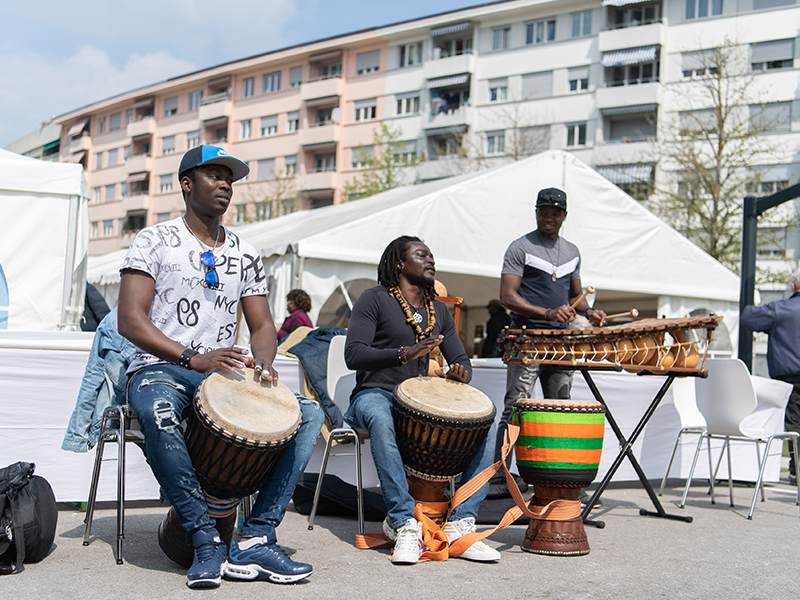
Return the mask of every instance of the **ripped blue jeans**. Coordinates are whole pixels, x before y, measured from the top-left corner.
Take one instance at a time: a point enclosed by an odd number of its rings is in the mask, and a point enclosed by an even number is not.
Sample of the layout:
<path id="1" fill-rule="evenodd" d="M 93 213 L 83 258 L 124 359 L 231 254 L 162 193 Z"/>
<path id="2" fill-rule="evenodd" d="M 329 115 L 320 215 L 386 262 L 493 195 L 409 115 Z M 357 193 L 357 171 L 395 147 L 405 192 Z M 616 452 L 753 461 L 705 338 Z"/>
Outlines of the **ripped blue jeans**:
<path id="1" fill-rule="evenodd" d="M 185 443 L 181 423 L 190 413 L 195 389 L 206 375 L 170 364 L 159 364 L 142 368 L 131 376 L 128 387 L 128 402 L 137 414 L 145 440 L 145 455 L 166 499 L 175 508 L 180 522 L 187 532 L 187 543 L 193 533 L 201 529 L 213 529 L 215 525 L 197 480 Z M 296 485 L 311 456 L 324 419 L 323 412 L 316 403 L 298 396 L 302 413 L 300 431 L 275 469 L 266 485 L 260 491 L 250 516 L 244 523 L 241 537 L 257 537 L 271 534 L 281 522 Z"/>

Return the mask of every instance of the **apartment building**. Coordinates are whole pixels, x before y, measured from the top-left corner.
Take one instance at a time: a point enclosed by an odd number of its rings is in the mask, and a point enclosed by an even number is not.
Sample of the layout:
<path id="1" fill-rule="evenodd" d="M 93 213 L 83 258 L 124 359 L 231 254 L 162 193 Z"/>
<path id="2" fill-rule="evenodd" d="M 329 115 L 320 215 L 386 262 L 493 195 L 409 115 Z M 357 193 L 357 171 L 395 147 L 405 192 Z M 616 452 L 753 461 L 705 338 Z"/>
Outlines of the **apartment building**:
<path id="1" fill-rule="evenodd" d="M 395 152 L 421 161 L 406 174 L 409 182 L 430 180 L 504 162 L 543 149 L 568 149 L 630 193 L 674 177 L 669 165 L 658 162 L 656 140 L 664 127 L 708 106 L 686 107 L 688 92 L 702 77 L 702 53 L 729 38 L 768 97 L 767 109 L 776 119 L 772 139 L 779 151 L 753 170 L 759 172 L 756 193 L 762 194 L 800 180 L 800 80 L 796 64 L 800 9 L 794 0 L 507 0 L 316 41 L 220 65 L 97 102 L 56 118 L 61 129 L 60 160 L 83 163 L 92 195 L 90 207 L 90 254 L 99 254 L 126 247 L 139 228 L 179 215 L 184 207 L 175 173 L 182 153 L 199 144 L 218 144 L 251 166 L 248 180 L 238 183 L 227 224 L 241 223 L 342 202 L 344 185 L 358 175 L 372 151 L 373 131 L 381 121 L 403 134 Z M 787 227 L 784 245 L 769 250 L 771 260 L 796 264 L 800 241 Z"/>

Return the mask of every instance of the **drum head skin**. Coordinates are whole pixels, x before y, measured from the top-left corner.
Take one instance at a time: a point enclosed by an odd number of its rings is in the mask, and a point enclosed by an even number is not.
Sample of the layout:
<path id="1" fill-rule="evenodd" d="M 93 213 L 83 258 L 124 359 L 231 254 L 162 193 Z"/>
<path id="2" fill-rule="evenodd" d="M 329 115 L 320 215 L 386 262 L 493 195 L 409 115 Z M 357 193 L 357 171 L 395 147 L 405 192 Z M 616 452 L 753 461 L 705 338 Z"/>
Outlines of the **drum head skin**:
<path id="1" fill-rule="evenodd" d="M 438 377 L 416 377 L 404 381 L 397 386 L 394 393 L 395 397 L 410 407 L 419 411 L 444 418 L 471 419 L 486 417 L 494 414 L 495 408 L 493 403 L 483 392 L 466 384 Z"/>
<path id="2" fill-rule="evenodd" d="M 264 442 L 268 443 L 283 440 L 299 427 L 301 416 L 299 403 L 294 394 L 283 382 L 260 381 L 254 370 L 248 367 L 231 371 L 218 370 L 203 380 L 196 390 L 195 401 L 213 423 L 235 436 L 256 442 Z"/>

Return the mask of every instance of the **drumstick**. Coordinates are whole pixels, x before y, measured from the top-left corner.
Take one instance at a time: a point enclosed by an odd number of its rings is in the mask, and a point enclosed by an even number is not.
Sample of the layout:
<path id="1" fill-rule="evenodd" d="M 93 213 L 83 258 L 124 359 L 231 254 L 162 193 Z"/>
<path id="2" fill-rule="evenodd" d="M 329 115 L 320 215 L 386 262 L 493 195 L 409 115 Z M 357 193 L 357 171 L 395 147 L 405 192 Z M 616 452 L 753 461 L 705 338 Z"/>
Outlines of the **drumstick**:
<path id="1" fill-rule="evenodd" d="M 587 286 L 586 291 L 581 294 L 569 308 L 569 312 L 573 312 L 576 306 L 583 300 L 584 300 L 587 295 L 595 293 L 595 288 L 592 286 Z"/>
<path id="2" fill-rule="evenodd" d="M 629 311 L 624 313 L 614 314 L 615 315 L 606 316 L 606 321 L 619 318 L 628 317 L 635 318 L 639 316 L 638 309 L 634 308 Z"/>

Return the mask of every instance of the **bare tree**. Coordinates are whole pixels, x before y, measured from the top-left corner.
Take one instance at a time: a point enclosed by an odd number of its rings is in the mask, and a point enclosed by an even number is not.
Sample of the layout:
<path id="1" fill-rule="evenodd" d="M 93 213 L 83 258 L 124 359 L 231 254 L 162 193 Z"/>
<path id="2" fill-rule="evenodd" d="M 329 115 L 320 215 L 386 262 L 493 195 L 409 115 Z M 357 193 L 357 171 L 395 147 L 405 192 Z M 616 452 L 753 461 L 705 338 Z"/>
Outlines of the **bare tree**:
<path id="1" fill-rule="evenodd" d="M 298 187 L 294 170 L 284 169 L 283 171 L 276 173 L 274 179 L 266 181 L 252 183 L 240 192 L 245 201 L 246 213 L 244 221 L 248 223 L 265 220 L 293 212 L 297 209 L 297 203 L 302 192 Z"/>

